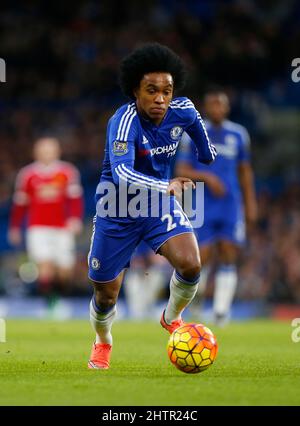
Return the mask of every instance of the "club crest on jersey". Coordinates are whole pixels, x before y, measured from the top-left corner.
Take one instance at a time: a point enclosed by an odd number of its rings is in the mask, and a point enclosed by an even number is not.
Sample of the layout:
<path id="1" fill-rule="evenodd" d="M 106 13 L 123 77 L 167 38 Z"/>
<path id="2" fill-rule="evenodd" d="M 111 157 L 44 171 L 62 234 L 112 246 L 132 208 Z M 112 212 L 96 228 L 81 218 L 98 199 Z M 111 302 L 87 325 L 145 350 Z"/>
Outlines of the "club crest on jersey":
<path id="1" fill-rule="evenodd" d="M 225 143 L 233 147 L 234 146 L 237 144 L 237 140 L 235 136 L 233 135 L 226 135 L 225 138 Z"/>
<path id="2" fill-rule="evenodd" d="M 170 135 L 173 140 L 178 140 L 181 136 L 183 132 L 183 130 L 180 126 L 176 126 L 172 128 L 170 132 Z"/>
<path id="3" fill-rule="evenodd" d="M 100 262 L 97 258 L 93 257 L 91 260 L 91 265 L 92 269 L 96 270 L 100 269 Z"/>
<path id="4" fill-rule="evenodd" d="M 128 151 L 128 146 L 127 142 L 114 141 L 113 146 L 113 153 L 118 156 L 120 156 L 125 155 Z"/>

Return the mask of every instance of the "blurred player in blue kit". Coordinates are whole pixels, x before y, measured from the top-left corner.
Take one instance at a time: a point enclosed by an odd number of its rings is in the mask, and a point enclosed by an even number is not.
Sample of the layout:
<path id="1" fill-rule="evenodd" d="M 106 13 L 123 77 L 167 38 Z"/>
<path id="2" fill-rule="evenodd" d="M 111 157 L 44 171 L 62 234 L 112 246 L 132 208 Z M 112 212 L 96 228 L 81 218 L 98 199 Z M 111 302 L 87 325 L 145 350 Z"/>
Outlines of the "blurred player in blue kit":
<path id="1" fill-rule="evenodd" d="M 201 266 L 198 244 L 191 225 L 176 198 L 185 189 L 193 184 L 189 178 L 178 177 L 170 181 L 170 162 L 175 154 L 183 133 L 187 131 L 197 147 L 196 159 L 208 165 L 216 158 L 216 150 L 209 140 L 201 117 L 190 100 L 184 97 L 173 98 L 174 90 L 180 89 L 183 85 L 185 77 L 184 67 L 180 58 L 167 47 L 155 43 L 145 45 L 135 50 L 122 61 L 120 72 L 120 84 L 124 94 L 132 100 L 120 107 L 110 119 L 108 124 L 104 159 L 100 181 L 96 191 L 97 213 L 94 220 L 94 227 L 89 255 L 89 277 L 94 287 L 94 295 L 90 304 L 90 317 L 92 326 L 96 333 L 96 340 L 93 345 L 88 367 L 96 369 L 105 369 L 109 368 L 112 345 L 111 327 L 116 316 L 116 305 L 125 270 L 129 267 L 131 256 L 139 243 L 144 240 L 153 250 L 166 258 L 174 268 L 170 284 L 170 297 L 161 318 L 161 325 L 171 333 L 184 322 L 181 317 L 182 312 L 194 297 L 199 280 Z M 124 215 L 124 203 L 129 208 L 133 199 L 132 190 L 133 186 L 142 192 L 150 205 L 149 214 L 154 193 L 159 194 L 161 200 L 167 200 L 170 212 L 156 215 L 136 216 L 129 211 Z M 122 204 L 124 186 L 127 191 L 127 201 Z M 108 214 L 103 214 L 105 204 L 110 209 Z M 106 190 L 113 185 L 114 190 Z"/>
<path id="2" fill-rule="evenodd" d="M 207 92 L 204 101 L 204 108 L 207 119 L 205 123 L 208 135 L 213 142 L 218 152 L 218 156 L 215 162 L 209 168 L 196 161 L 194 144 L 188 134 L 184 133 L 176 165 L 176 174 L 188 177 L 192 180 L 204 182 L 204 224 L 195 230 L 200 247 L 201 259 L 203 266 L 198 291 L 190 307 L 193 317 L 199 316 L 209 270 L 209 265 L 217 252 L 217 265 L 213 305 L 214 321 L 220 325 L 225 324 L 228 320 L 238 280 L 237 271 L 237 263 L 239 248 L 245 243 L 246 229 L 252 227 L 257 217 L 257 207 L 254 188 L 252 168 L 250 162 L 250 140 L 247 130 L 242 126 L 227 119 L 230 109 L 228 96 L 221 90 L 217 89 Z"/>

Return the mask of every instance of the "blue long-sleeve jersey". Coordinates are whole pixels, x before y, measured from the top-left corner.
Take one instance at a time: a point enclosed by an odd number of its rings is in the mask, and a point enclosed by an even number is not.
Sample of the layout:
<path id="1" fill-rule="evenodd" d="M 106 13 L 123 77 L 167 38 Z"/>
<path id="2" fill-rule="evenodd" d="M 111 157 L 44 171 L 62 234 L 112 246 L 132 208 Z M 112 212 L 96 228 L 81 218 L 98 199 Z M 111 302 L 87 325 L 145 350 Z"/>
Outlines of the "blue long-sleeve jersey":
<path id="1" fill-rule="evenodd" d="M 107 130 L 105 154 L 100 182 L 111 181 L 118 187 L 121 181 L 125 181 L 129 184 L 134 184 L 140 187 L 152 189 L 165 192 L 169 184 L 171 159 L 175 154 L 183 133 L 188 133 L 196 146 L 196 157 L 198 161 L 207 164 L 211 163 L 216 157 L 216 149 L 210 142 L 203 120 L 192 102 L 187 97 L 180 97 L 172 100 L 162 122 L 157 126 L 139 115 L 135 102 L 127 103 L 119 108 L 109 121 Z"/>

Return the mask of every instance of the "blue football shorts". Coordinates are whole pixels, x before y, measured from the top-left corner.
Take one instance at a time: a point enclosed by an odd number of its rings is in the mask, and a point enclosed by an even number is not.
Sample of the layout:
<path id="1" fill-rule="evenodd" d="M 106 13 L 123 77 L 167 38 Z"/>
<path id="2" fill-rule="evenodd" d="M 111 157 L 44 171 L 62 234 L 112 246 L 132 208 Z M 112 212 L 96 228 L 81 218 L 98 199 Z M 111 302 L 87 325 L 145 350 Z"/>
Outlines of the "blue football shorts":
<path id="1" fill-rule="evenodd" d="M 213 210 L 210 208 L 205 211 L 204 221 L 203 225 L 195 230 L 195 232 L 199 245 L 206 245 L 213 244 L 219 241 L 229 241 L 237 245 L 244 245 L 246 237 L 244 216 L 242 210 L 239 206 L 232 206 L 227 209 L 217 209 Z"/>
<path id="2" fill-rule="evenodd" d="M 186 215 L 183 211 L 180 205 L 174 197 L 170 197 L 171 205 L 170 212 L 157 217 L 119 218 L 112 218 L 95 216 L 88 262 L 89 270 L 88 274 L 90 279 L 96 282 L 106 282 L 111 281 L 117 277 L 124 269 L 130 267 L 130 260 L 133 253 L 140 242 L 143 241 L 147 243 L 149 247 L 157 253 L 162 245 L 168 240 L 173 237 L 185 233 L 194 233 L 193 229 Z"/>

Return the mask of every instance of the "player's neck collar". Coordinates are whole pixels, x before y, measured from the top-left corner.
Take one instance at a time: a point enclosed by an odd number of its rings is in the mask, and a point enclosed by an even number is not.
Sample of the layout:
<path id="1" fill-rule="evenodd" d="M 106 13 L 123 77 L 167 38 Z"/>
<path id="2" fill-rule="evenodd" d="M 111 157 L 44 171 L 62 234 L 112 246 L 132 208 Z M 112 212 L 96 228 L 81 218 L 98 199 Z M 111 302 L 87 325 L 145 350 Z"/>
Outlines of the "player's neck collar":
<path id="1" fill-rule="evenodd" d="M 217 124 L 208 119 L 205 119 L 205 121 L 206 125 L 210 127 L 215 129 L 219 129 L 223 128 L 226 122 L 226 119 L 222 120 L 221 122 Z"/>
<path id="2" fill-rule="evenodd" d="M 166 118 L 169 113 L 169 107 L 167 110 L 163 118 L 159 124 L 157 125 L 149 118 L 144 116 L 139 112 L 137 108 L 136 107 L 138 115 L 143 125 L 144 124 L 148 126 L 148 127 L 155 128 L 159 128 L 164 122 Z"/>

